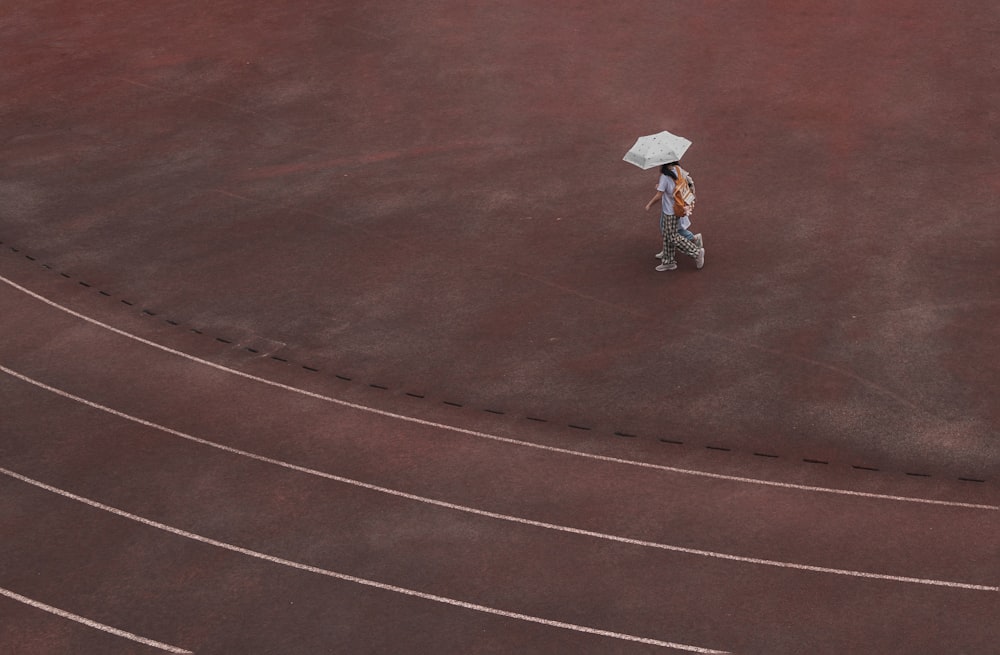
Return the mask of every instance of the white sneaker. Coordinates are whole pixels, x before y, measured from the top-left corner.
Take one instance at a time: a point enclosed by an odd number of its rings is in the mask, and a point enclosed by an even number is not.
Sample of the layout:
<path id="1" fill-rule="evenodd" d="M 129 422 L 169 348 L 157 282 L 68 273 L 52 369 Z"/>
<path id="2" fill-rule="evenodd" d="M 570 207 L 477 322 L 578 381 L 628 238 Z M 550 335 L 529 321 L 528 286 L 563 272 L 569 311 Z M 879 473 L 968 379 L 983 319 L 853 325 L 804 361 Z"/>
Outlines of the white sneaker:
<path id="1" fill-rule="evenodd" d="M 659 272 L 671 271 L 677 269 L 677 265 L 676 262 L 672 262 L 668 263 L 662 263 L 654 268 Z"/>
<path id="2" fill-rule="evenodd" d="M 664 251 L 661 251 L 655 255 L 655 258 L 661 261 L 665 253 Z"/>
<path id="3" fill-rule="evenodd" d="M 704 247 L 702 235 L 703 234 L 699 233 L 694 235 L 694 240 L 695 246 L 696 244 L 698 248 L 702 248 Z"/>
<path id="4" fill-rule="evenodd" d="M 700 248 L 697 254 L 696 261 L 696 268 L 699 269 L 703 268 L 705 261 L 705 248 Z"/>

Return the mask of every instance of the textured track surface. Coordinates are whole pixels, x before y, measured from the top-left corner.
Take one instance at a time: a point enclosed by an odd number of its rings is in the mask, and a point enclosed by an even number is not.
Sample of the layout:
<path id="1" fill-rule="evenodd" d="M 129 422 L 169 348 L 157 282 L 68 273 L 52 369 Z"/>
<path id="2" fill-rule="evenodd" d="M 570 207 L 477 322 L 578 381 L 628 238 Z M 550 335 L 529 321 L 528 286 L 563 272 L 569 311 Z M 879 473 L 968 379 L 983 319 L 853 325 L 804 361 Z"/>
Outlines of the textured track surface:
<path id="1" fill-rule="evenodd" d="M 0 143 L 0 495 L 0 644 L 14 652 L 412 653 L 995 653 L 1000 639 L 1000 404 L 1000 257 L 996 213 L 998 9 L 983 1 L 946 14 L 931 2 L 825 3 L 508 3 L 174 2 L 171 6 L 41 1 L 0 8 Z M 708 265 L 655 273 L 656 215 L 642 213 L 656 178 L 620 161 L 636 136 L 665 128 L 695 141 L 684 162 L 699 183 L 695 228 L 705 234 Z"/>

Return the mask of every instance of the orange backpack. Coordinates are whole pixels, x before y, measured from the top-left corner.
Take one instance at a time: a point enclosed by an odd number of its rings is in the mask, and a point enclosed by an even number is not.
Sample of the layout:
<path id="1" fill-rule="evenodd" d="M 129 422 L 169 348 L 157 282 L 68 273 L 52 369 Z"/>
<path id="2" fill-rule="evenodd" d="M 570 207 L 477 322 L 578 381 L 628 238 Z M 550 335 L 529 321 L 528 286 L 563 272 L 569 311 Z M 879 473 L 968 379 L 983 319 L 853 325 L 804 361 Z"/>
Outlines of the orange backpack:
<path id="1" fill-rule="evenodd" d="M 677 216 L 689 215 L 693 209 L 695 202 L 695 187 L 693 179 L 688 172 L 683 169 L 678 165 L 674 165 L 674 169 L 677 177 L 673 194 L 673 204 L 674 214 Z"/>

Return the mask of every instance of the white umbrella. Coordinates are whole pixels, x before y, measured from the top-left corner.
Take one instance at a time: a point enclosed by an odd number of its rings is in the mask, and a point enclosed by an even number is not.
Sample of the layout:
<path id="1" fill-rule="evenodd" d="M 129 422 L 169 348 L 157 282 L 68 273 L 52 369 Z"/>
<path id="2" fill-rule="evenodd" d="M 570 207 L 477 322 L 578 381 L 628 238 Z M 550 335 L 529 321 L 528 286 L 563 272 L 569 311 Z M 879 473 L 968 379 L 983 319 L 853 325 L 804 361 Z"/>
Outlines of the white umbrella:
<path id="1" fill-rule="evenodd" d="M 628 152 L 624 156 L 623 160 L 646 170 L 667 163 L 678 161 L 692 144 L 690 140 L 666 131 L 659 133 L 640 137 Z"/>

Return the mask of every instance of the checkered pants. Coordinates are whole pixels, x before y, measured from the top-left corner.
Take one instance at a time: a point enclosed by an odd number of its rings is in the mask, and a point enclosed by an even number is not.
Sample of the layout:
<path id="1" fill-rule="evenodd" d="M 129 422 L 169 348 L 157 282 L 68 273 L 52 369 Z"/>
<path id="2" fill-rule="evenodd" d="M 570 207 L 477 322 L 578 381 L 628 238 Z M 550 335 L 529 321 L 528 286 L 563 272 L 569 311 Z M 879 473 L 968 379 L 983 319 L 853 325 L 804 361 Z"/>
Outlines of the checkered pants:
<path id="1" fill-rule="evenodd" d="M 663 253 L 662 262 L 666 264 L 675 262 L 675 250 L 679 250 L 683 253 L 696 258 L 699 250 L 696 245 L 679 234 L 678 229 L 678 216 L 662 213 L 660 220 L 660 224 L 663 246 Z"/>

